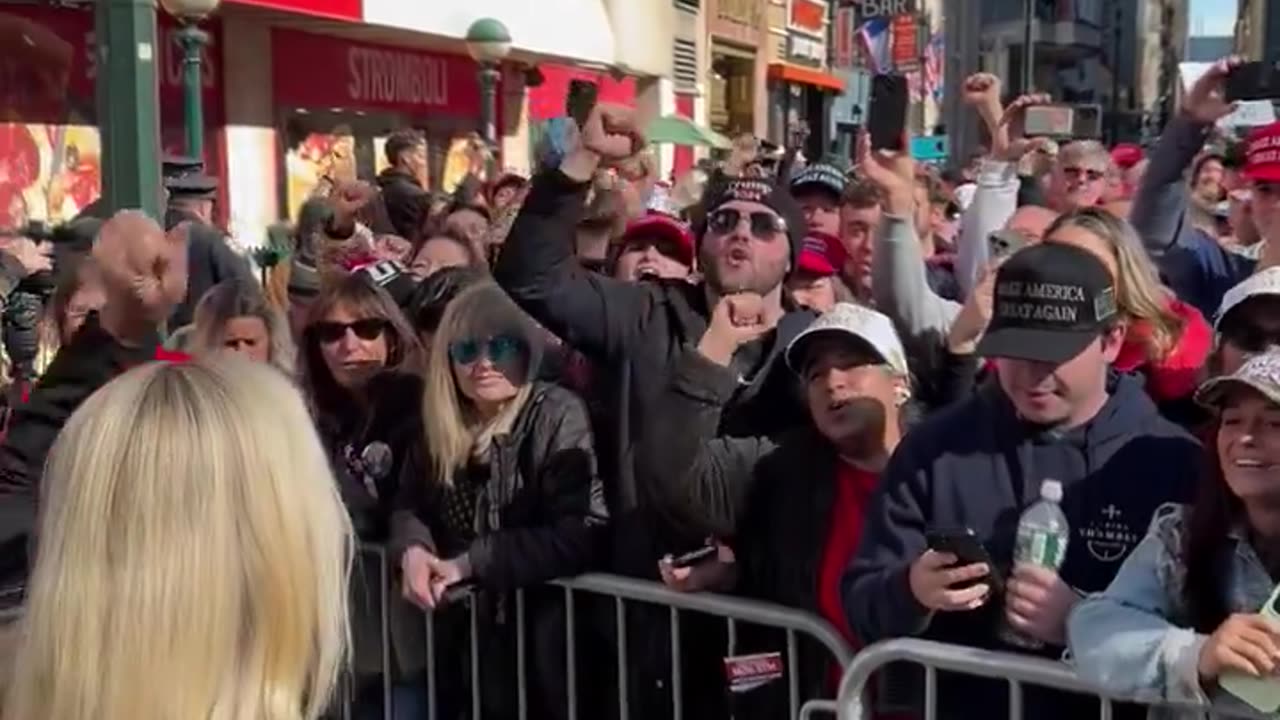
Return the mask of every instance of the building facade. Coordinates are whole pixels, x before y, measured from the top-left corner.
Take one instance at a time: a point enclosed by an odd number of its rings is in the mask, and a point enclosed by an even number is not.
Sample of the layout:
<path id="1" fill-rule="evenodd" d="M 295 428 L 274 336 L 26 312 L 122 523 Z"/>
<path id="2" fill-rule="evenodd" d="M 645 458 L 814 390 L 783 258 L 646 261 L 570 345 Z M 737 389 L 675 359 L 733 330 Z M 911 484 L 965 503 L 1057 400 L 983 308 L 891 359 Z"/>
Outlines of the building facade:
<path id="1" fill-rule="evenodd" d="M 212 37 L 203 66 L 206 166 L 220 178 L 220 219 L 243 244 L 258 244 L 270 223 L 291 218 L 302 201 L 324 180 L 373 177 L 382 167 L 382 145 L 393 129 L 416 128 L 428 137 L 431 187 L 447 191 L 469 172 L 486 173 L 480 129 L 482 95 L 477 66 L 467 53 L 464 37 L 470 23 L 485 16 L 500 19 L 513 35 L 512 53 L 502 67 L 497 94 L 498 166 L 528 171 L 531 139 L 542 119 L 563 113 L 568 82 L 583 77 L 599 82 L 601 101 L 633 105 L 644 122 L 663 111 L 661 79 L 673 76 L 673 35 L 677 12 L 670 0 L 549 0 L 535 4 L 509 0 L 477 0 L 419 3 L 392 0 L 225 0 L 216 14 L 201 25 Z M 74 215 L 100 193 L 100 144 L 94 114 L 93 2 L 0 0 L 0 25 L 13 28 L 28 41 L 0 46 L 0 66 L 6 78 L 19 78 L 0 93 L 0 164 L 25 170 L 0 174 L 0 226 L 15 226 L 29 219 L 57 223 Z M 158 10 L 158 93 L 164 150 L 179 151 L 183 146 L 181 58 L 172 39 L 175 23 Z"/>

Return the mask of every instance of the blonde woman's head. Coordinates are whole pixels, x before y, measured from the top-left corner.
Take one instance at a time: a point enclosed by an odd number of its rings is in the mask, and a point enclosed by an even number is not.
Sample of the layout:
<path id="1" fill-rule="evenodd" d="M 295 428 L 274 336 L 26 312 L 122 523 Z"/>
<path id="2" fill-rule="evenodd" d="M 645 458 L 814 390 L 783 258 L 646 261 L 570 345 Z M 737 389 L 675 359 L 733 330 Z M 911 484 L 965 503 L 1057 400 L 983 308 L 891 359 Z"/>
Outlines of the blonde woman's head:
<path id="1" fill-rule="evenodd" d="M 44 478 L 39 551 L 30 586 L 22 640 L 4 710 L 4 720 L 134 720 L 138 718 L 311 719 L 320 716 L 330 698 L 348 646 L 347 584 L 352 533 L 324 452 L 299 393 L 274 369 L 229 356 L 180 364 L 152 364 L 127 372 L 94 394 L 71 416 L 52 449 Z"/>
<path id="2" fill-rule="evenodd" d="M 1183 328 L 1183 321 L 1170 308 L 1171 294 L 1161 284 L 1156 270 L 1145 251 L 1136 232 L 1128 222 L 1100 208 L 1088 208 L 1061 215 L 1046 231 L 1046 241 L 1075 245 L 1092 253 L 1104 263 L 1115 279 L 1118 309 L 1121 317 L 1129 326 L 1131 337 L 1139 337 L 1147 346 L 1147 356 L 1154 361 L 1165 357 L 1177 343 Z"/>
<path id="3" fill-rule="evenodd" d="M 232 279 L 218 284 L 204 294 L 194 312 L 194 326 L 190 347 L 197 355 L 226 351 L 239 353 L 254 361 L 272 364 L 289 376 L 293 376 L 296 362 L 296 351 L 286 320 L 281 312 L 269 303 L 261 287 L 255 281 Z"/>
<path id="4" fill-rule="evenodd" d="M 428 356 L 423 413 L 428 445 L 435 461 L 437 481 L 447 484 L 454 470 L 466 465 L 470 457 L 487 452 L 492 437 L 507 432 L 527 397 L 541 356 L 541 337 L 533 324 L 493 281 L 485 281 L 465 289 L 446 307 Z"/>

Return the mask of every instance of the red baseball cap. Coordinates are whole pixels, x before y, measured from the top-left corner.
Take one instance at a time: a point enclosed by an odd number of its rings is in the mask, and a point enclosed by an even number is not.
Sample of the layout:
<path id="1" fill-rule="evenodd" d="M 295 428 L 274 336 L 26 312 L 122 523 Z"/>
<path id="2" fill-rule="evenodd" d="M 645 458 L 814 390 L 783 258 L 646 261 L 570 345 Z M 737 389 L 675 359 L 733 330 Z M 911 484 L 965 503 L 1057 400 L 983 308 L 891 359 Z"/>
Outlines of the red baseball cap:
<path id="1" fill-rule="evenodd" d="M 810 232 L 804 237 L 797 264 L 799 270 L 816 275 L 827 276 L 838 274 L 843 266 L 847 258 L 847 252 L 840 239 L 833 235 L 820 232 Z"/>
<path id="2" fill-rule="evenodd" d="M 1242 174 L 1249 180 L 1267 182 L 1280 182 L 1280 121 L 1256 129 L 1248 137 L 1246 144 L 1246 164 Z"/>
<path id="3" fill-rule="evenodd" d="M 1121 169 L 1126 170 L 1138 164 L 1144 157 L 1144 153 L 1141 147 L 1135 144 L 1129 143 L 1122 143 L 1115 146 L 1111 152 L 1111 157 L 1114 164 Z"/>
<path id="4" fill-rule="evenodd" d="M 667 240 L 680 250 L 680 254 L 676 259 L 691 267 L 693 263 L 694 253 L 694 240 L 689 226 L 666 214 L 650 210 L 646 215 L 631 221 L 627 226 L 620 242 L 624 247 L 635 240 L 644 237 L 655 237 Z"/>

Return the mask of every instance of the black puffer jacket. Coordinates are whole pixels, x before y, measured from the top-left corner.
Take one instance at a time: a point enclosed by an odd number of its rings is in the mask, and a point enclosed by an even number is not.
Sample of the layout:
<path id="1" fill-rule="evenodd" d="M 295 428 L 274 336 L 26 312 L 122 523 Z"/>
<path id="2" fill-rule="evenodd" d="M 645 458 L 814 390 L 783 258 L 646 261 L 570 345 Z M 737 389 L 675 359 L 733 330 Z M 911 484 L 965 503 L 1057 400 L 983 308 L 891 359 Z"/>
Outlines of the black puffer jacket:
<path id="1" fill-rule="evenodd" d="M 169 320 L 169 329 L 176 329 L 192 323 L 196 305 L 207 291 L 221 282 L 232 279 L 253 280 L 253 274 L 247 259 L 237 254 L 228 243 L 226 234 L 216 227 L 205 223 L 196 216 L 181 210 L 171 208 L 166 211 L 165 224 L 167 230 L 185 222 L 191 222 L 191 228 L 188 234 L 188 291 L 186 297 L 175 309 Z"/>

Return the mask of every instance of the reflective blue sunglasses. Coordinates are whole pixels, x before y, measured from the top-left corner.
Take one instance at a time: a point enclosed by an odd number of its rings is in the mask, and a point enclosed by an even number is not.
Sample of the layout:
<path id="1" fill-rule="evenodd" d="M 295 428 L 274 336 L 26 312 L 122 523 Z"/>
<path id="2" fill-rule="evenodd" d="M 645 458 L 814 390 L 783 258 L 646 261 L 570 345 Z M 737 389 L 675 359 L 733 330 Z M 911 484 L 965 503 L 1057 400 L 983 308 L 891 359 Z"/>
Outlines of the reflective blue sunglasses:
<path id="1" fill-rule="evenodd" d="M 509 362 L 519 357 L 526 347 L 521 339 L 508 335 L 498 335 L 483 341 L 474 339 L 462 340 L 451 343 L 449 347 L 449 354 L 452 360 L 461 365 L 469 365 L 478 361 L 482 356 L 486 357 L 495 364 Z"/>

